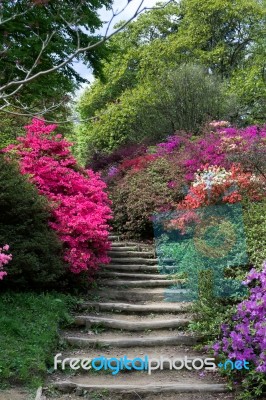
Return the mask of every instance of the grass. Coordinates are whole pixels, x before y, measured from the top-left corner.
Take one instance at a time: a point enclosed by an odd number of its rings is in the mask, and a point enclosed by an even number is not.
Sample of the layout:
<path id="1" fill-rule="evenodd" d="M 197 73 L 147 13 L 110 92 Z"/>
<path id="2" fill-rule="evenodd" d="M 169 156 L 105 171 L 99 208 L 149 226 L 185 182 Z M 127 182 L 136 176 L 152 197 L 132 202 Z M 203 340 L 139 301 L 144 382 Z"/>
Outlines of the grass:
<path id="1" fill-rule="evenodd" d="M 34 388 L 41 384 L 48 370 L 53 364 L 53 358 L 57 351 L 60 342 L 59 333 L 59 326 L 65 326 L 72 322 L 72 319 L 69 312 L 76 303 L 76 299 L 70 296 L 56 293 L 43 294 L 27 293 L 17 293 L 9 292 L 0 295 L 0 387 L 4 388 L 11 384 L 18 384 Z"/>

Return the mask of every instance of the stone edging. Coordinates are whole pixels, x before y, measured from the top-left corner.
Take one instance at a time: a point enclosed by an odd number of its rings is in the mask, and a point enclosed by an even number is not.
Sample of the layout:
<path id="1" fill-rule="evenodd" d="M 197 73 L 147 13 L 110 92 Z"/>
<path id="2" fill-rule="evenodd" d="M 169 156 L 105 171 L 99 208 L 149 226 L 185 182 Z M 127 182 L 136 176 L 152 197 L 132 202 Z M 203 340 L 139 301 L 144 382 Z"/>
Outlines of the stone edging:
<path id="1" fill-rule="evenodd" d="M 39 387 L 37 390 L 35 398 L 35 400 L 42 400 L 42 387 Z"/>

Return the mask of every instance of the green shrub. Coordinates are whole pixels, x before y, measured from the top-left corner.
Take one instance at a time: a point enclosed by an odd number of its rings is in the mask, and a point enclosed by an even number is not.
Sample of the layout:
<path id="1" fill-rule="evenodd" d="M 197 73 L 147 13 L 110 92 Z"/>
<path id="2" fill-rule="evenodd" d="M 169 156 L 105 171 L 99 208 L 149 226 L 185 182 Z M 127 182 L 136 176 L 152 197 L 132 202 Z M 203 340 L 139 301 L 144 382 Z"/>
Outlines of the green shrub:
<path id="1" fill-rule="evenodd" d="M 62 277 L 65 272 L 65 267 L 61 260 L 61 245 L 58 240 L 56 234 L 49 228 L 48 223 L 49 214 L 48 205 L 45 199 L 39 195 L 34 186 L 28 182 L 25 176 L 20 175 L 16 165 L 10 162 L 6 162 L 3 155 L 0 155 L 0 181 L 1 185 L 0 194 L 0 241 L 1 245 L 9 244 L 13 258 L 6 268 L 8 274 L 5 279 L 1 284 L 1 286 L 32 288 L 46 287 L 53 284 Z"/>
<path id="2" fill-rule="evenodd" d="M 0 125 L 0 149 L 1 149 L 16 141 L 17 136 L 23 136 L 25 133 L 25 129 L 24 131 L 23 126 L 27 124 L 29 122 L 29 118 L 13 115 L 7 113 L 3 113 L 1 114 Z"/>
<path id="3" fill-rule="evenodd" d="M 266 258 L 266 201 L 262 202 L 249 202 L 245 204 L 244 211 L 244 217 L 245 231 L 247 242 L 247 249 L 249 257 L 249 262 L 256 267 L 260 268 Z"/>
<path id="4" fill-rule="evenodd" d="M 105 108 L 96 111 L 91 120 L 84 123 L 80 126 L 77 134 L 81 161 L 90 153 L 91 149 L 110 151 L 117 148 L 129 140 L 138 143 L 143 140 L 149 138 L 163 139 L 178 130 L 184 130 L 188 132 L 198 132 L 201 126 L 210 119 L 228 119 L 237 111 L 234 96 L 225 96 L 225 87 L 218 77 L 208 74 L 201 65 L 185 64 L 175 66 L 157 74 L 156 80 L 140 82 L 136 87 L 124 90 L 118 100 L 106 104 Z M 91 114 L 85 117 L 91 119 Z"/>
<path id="5" fill-rule="evenodd" d="M 142 238 L 148 238 L 153 237 L 153 227 L 151 219 L 154 212 L 164 210 L 165 206 L 168 208 L 183 196 L 183 183 L 181 179 L 178 186 L 173 189 L 168 186 L 168 182 L 172 180 L 177 180 L 180 171 L 173 159 L 169 157 L 163 157 L 151 162 L 146 168 L 136 172 L 127 172 L 124 177 L 118 180 L 110 187 L 111 197 L 113 202 L 114 220 L 113 224 L 116 231 L 129 237 Z"/>

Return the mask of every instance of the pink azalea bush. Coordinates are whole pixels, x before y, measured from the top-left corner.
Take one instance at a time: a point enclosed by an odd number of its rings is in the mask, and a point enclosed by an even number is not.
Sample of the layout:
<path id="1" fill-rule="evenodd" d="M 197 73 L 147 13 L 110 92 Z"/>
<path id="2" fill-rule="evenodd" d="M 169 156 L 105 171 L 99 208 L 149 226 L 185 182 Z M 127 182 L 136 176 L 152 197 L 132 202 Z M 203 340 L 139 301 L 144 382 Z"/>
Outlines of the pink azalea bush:
<path id="1" fill-rule="evenodd" d="M 239 155 L 253 147 L 259 145 L 266 145 L 266 126 L 262 127 L 252 126 L 243 129 L 239 129 L 235 127 L 221 127 L 218 123 L 216 126 L 206 130 L 203 136 L 194 141 L 188 141 L 183 149 L 187 156 L 184 160 L 183 165 L 185 169 L 185 176 L 189 183 L 194 180 L 194 175 L 203 165 L 208 164 L 214 166 L 223 167 L 228 169 L 232 164 L 231 156 L 235 155 Z"/>
<path id="2" fill-rule="evenodd" d="M 6 254 L 5 251 L 6 253 L 9 249 L 9 245 L 5 244 L 2 248 L 0 246 L 0 280 L 3 280 L 4 276 L 8 275 L 7 274 L 7 272 L 3 270 L 3 266 L 9 263 L 12 259 L 12 255 L 10 254 Z"/>
<path id="3" fill-rule="evenodd" d="M 108 263 L 107 251 L 110 246 L 108 239 L 108 222 L 111 218 L 110 201 L 105 191 L 106 186 L 98 173 L 79 167 L 76 160 L 72 155 L 70 151 L 71 144 L 59 134 L 55 134 L 56 125 L 47 125 L 41 120 L 33 119 L 32 124 L 26 127 L 27 136 L 18 138 L 18 144 L 9 146 L 5 151 L 10 154 L 15 153 L 19 160 L 22 174 L 27 174 L 32 182 L 37 186 L 40 194 L 47 197 L 51 205 L 51 216 L 50 225 L 57 233 L 64 246 L 64 259 L 69 265 L 71 272 L 77 274 L 83 271 L 91 271 L 97 268 L 99 264 Z"/>
<path id="4" fill-rule="evenodd" d="M 147 166 L 148 162 L 154 161 L 159 157 L 167 157 L 171 156 L 173 159 L 178 160 L 179 166 L 182 170 L 185 178 L 189 184 L 193 181 L 197 171 L 207 164 L 214 166 L 222 167 L 227 169 L 231 167 L 233 162 L 231 156 L 240 155 L 248 151 L 253 147 L 260 147 L 262 151 L 266 151 L 266 127 L 251 126 L 241 129 L 234 127 L 230 127 L 228 121 L 214 121 L 204 128 L 201 136 L 193 139 L 191 134 L 179 133 L 168 137 L 166 141 L 161 143 L 157 144 L 151 155 L 149 148 L 143 148 L 143 152 L 135 157 L 124 158 L 110 166 L 110 178 L 119 178 L 119 172 L 126 172 L 131 169 L 141 171 Z"/>

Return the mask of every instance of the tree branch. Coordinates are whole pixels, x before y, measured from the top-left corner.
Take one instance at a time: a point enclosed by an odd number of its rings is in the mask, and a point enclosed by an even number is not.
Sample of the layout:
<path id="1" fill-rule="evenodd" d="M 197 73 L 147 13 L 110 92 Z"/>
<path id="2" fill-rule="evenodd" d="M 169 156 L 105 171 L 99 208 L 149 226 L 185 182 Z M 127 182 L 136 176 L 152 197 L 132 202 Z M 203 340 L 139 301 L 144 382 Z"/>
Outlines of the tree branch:
<path id="1" fill-rule="evenodd" d="M 103 38 L 96 43 L 89 45 L 85 47 L 80 47 L 78 41 L 76 50 L 72 54 L 59 64 L 53 67 L 43 71 L 39 71 L 39 72 L 33 75 L 29 76 L 35 67 L 36 65 L 36 61 L 25 78 L 21 80 L 16 81 L 12 81 L 8 83 L 0 88 L 0 93 L 5 90 L 13 86 L 19 86 L 19 90 L 26 84 L 36 79 L 41 76 L 49 74 L 56 71 L 69 63 L 81 53 L 94 49 L 98 47 L 104 43 L 112 37 L 121 31 L 134 19 L 140 14 L 145 11 L 152 8 L 145 7 L 141 8 L 145 0 L 141 0 L 140 4 L 135 12 L 129 19 L 113 32 L 108 35 L 109 23 Z M 174 0 L 170 0 L 161 6 L 153 7 L 153 9 L 161 9 L 165 7 Z M 39 60 L 43 52 L 44 49 L 43 46 L 37 59 Z M 17 91 L 17 90 L 11 93 L 14 95 Z M 119 15 L 122 11 L 115 15 L 115 16 Z M 53 32 L 51 36 L 53 36 L 55 32 Z M 128 6 L 129 2 L 128 2 L 126 7 L 123 10 Z M 113 15 L 112 19 L 115 17 Z M 2 97 L 0 94 L 0 98 Z"/>
<path id="2" fill-rule="evenodd" d="M 44 118 L 40 118 L 40 114 L 41 115 L 45 114 L 39 111 L 37 116 L 36 113 L 31 112 L 33 113 L 27 111 L 26 113 L 11 111 L 6 109 L 4 110 L 0 109 L 0 112 L 3 112 L 12 115 L 18 116 L 22 116 L 29 117 L 41 120 L 47 123 L 60 124 L 74 123 L 75 122 L 79 123 L 83 122 L 87 122 L 90 120 L 96 119 L 94 118 L 96 117 L 92 117 L 85 119 L 81 119 L 83 120 L 73 117 L 75 118 L 70 119 L 57 121 L 53 120 L 46 119 Z M 45 109 L 47 110 L 46 112 L 50 111 L 50 112 L 54 110 L 55 109 Z M 58 107 L 60 106 L 58 103 Z M 9 105 L 12 106 L 13 108 L 13 105 Z"/>
<path id="3" fill-rule="evenodd" d="M 24 16 L 26 14 L 33 8 L 34 8 L 35 4 L 33 3 L 32 2 L 31 7 L 29 4 L 26 10 L 22 12 L 18 13 L 16 13 L 10 17 L 5 19 L 6 20 L 2 19 L 3 15 L 0 14 L 0 26 L 5 24 L 16 19 L 18 17 Z M 0 5 L 0 11 L 1 9 L 1 3 Z"/>
<path id="4" fill-rule="evenodd" d="M 27 72 L 26 77 L 21 81 L 14 81 L 7 84 L 1 87 L 0 88 L 0 99 L 2 99 L 10 97 L 17 93 L 27 82 L 30 78 L 31 74 L 38 64 L 45 49 L 46 49 L 55 33 L 55 31 L 54 31 L 49 35 L 47 35 L 45 40 L 43 41 L 42 42 L 42 46 L 40 51 L 32 66 Z M 11 86 L 16 85 L 16 84 L 20 85 L 12 92 L 7 94 L 1 94 L 1 92 L 3 92 Z"/>
<path id="5" fill-rule="evenodd" d="M 44 40 L 42 40 L 38 33 L 32 32 L 40 39 L 41 45 L 39 53 L 30 68 L 27 68 L 17 62 L 15 67 L 26 74 L 23 79 L 14 79 L 4 84 L 0 88 L 0 101 L 3 101 L 0 105 L 0 112 L 6 112 L 10 114 L 24 116 L 34 116 L 31 110 L 14 97 L 22 88 L 40 77 L 53 73 L 69 64 L 78 57 L 78 55 L 95 49 L 100 46 L 120 32 L 138 16 L 145 11 L 153 9 L 161 9 L 165 7 L 174 0 L 170 0 L 163 4 L 160 4 L 153 7 L 143 7 L 144 0 L 141 0 L 132 16 L 120 26 L 109 34 L 112 23 L 116 17 L 125 11 L 131 1 L 128 0 L 126 5 L 119 11 L 115 11 L 112 7 L 112 16 L 108 23 L 103 36 L 95 43 L 82 47 L 80 37 L 81 28 L 78 26 L 78 22 L 77 18 L 74 22 L 67 21 L 62 15 L 58 15 L 63 21 L 66 26 L 75 34 L 76 38 L 75 48 L 71 54 L 67 56 L 64 60 L 55 65 L 50 68 L 34 73 L 34 71 L 41 61 L 43 55 L 57 31 L 55 30 L 48 34 Z M 0 25 L 2 25 L 24 15 L 36 5 L 34 4 L 26 10 L 20 13 L 15 13 L 12 17 L 5 19 L 7 20 L 0 19 Z M 44 107 L 43 110 L 39 111 L 37 115 L 44 115 L 61 106 L 63 102 L 48 107 Z M 68 123 L 74 121 L 68 120 L 61 123 Z M 15 109 L 22 110 L 22 112 L 12 111 Z M 3 51 L 8 54 L 8 48 Z M 11 98 L 15 98 L 15 101 L 11 102 Z"/>

